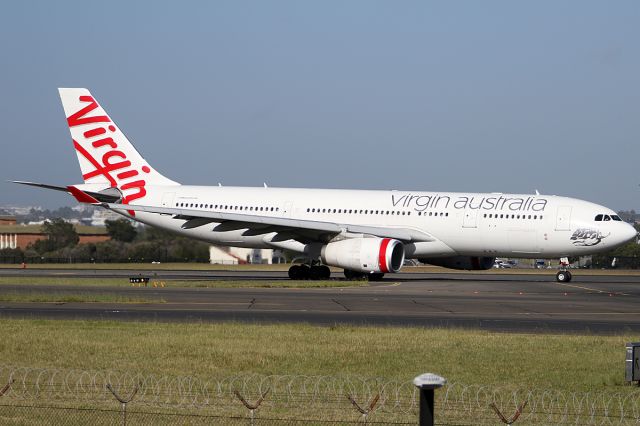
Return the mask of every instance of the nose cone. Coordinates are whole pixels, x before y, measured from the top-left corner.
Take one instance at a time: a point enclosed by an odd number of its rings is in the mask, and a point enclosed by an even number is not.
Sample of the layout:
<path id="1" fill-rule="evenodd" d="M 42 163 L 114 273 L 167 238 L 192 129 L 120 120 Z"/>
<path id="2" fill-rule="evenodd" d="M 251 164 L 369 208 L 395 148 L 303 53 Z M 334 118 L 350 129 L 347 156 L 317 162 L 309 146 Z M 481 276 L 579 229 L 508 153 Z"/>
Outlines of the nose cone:
<path id="1" fill-rule="evenodd" d="M 631 225 L 626 222 L 623 227 L 616 233 L 619 240 L 619 244 L 623 244 L 628 242 L 636 238 L 639 232 Z"/>

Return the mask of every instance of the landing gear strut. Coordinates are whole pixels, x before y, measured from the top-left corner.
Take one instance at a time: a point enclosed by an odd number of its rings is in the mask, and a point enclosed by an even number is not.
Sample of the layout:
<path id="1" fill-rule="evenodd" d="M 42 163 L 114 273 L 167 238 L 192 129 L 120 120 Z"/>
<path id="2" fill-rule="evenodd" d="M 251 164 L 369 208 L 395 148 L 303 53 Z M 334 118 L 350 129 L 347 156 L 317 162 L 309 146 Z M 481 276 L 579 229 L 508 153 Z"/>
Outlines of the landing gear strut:
<path id="1" fill-rule="evenodd" d="M 318 280 L 329 279 L 331 273 L 329 267 L 325 265 L 314 265 L 310 266 L 305 264 L 298 265 L 293 265 L 289 268 L 288 275 L 290 279 L 295 280 Z"/>

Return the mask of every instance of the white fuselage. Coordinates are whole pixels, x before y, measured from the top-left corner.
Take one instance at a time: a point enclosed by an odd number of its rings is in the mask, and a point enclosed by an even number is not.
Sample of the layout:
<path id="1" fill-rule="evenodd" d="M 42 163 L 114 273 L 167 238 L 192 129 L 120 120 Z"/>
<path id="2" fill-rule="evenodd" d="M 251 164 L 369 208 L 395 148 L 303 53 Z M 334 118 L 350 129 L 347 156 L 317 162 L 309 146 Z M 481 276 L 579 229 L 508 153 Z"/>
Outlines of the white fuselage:
<path id="1" fill-rule="evenodd" d="M 596 221 L 597 214 L 614 217 L 616 213 L 609 209 L 593 203 L 566 197 L 552 196 L 485 193 L 462 193 L 281 188 L 178 186 L 147 186 L 147 196 L 131 204 L 217 212 L 238 213 L 303 220 L 419 230 L 433 236 L 435 241 L 410 243 L 405 246 L 407 258 L 433 258 L 459 255 L 534 258 L 553 258 L 584 255 L 609 250 L 632 239 L 637 233 L 629 224 L 616 220 Z M 186 236 L 221 245 L 257 248 L 271 248 L 262 235 L 246 235 L 246 229 L 214 230 L 218 223 L 211 223 L 191 229 L 182 229 L 185 220 L 152 213 L 136 212 L 135 219 L 147 224 L 173 231 Z"/>

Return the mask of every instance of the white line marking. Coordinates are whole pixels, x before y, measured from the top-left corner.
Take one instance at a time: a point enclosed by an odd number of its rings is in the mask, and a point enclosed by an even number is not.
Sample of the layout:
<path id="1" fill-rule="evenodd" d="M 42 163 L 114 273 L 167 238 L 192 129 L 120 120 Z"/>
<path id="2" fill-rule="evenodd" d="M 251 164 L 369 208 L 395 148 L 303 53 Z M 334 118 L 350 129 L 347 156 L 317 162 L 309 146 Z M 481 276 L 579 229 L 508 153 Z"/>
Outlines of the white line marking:
<path id="1" fill-rule="evenodd" d="M 601 293 L 608 293 L 612 294 L 629 296 L 630 294 L 619 292 L 611 291 L 607 291 L 581 286 L 562 283 L 557 283 L 560 285 L 579 289 Z"/>

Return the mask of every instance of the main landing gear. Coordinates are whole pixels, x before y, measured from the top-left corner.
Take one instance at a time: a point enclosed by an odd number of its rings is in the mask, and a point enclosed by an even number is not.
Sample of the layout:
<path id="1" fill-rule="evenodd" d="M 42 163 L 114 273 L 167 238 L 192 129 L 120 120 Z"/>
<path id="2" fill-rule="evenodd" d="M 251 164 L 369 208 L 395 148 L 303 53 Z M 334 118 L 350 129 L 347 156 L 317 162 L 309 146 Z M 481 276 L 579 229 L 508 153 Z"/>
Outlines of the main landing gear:
<path id="1" fill-rule="evenodd" d="M 298 264 L 290 266 L 288 273 L 289 278 L 293 280 L 325 280 L 330 278 L 331 273 L 329 267 L 325 265 L 314 265 L 310 266 L 305 264 Z"/>
<path id="2" fill-rule="evenodd" d="M 351 270 L 345 269 L 344 274 L 347 279 L 352 281 L 361 280 L 377 281 L 381 281 L 384 276 L 384 273 L 372 273 L 368 274 Z"/>

